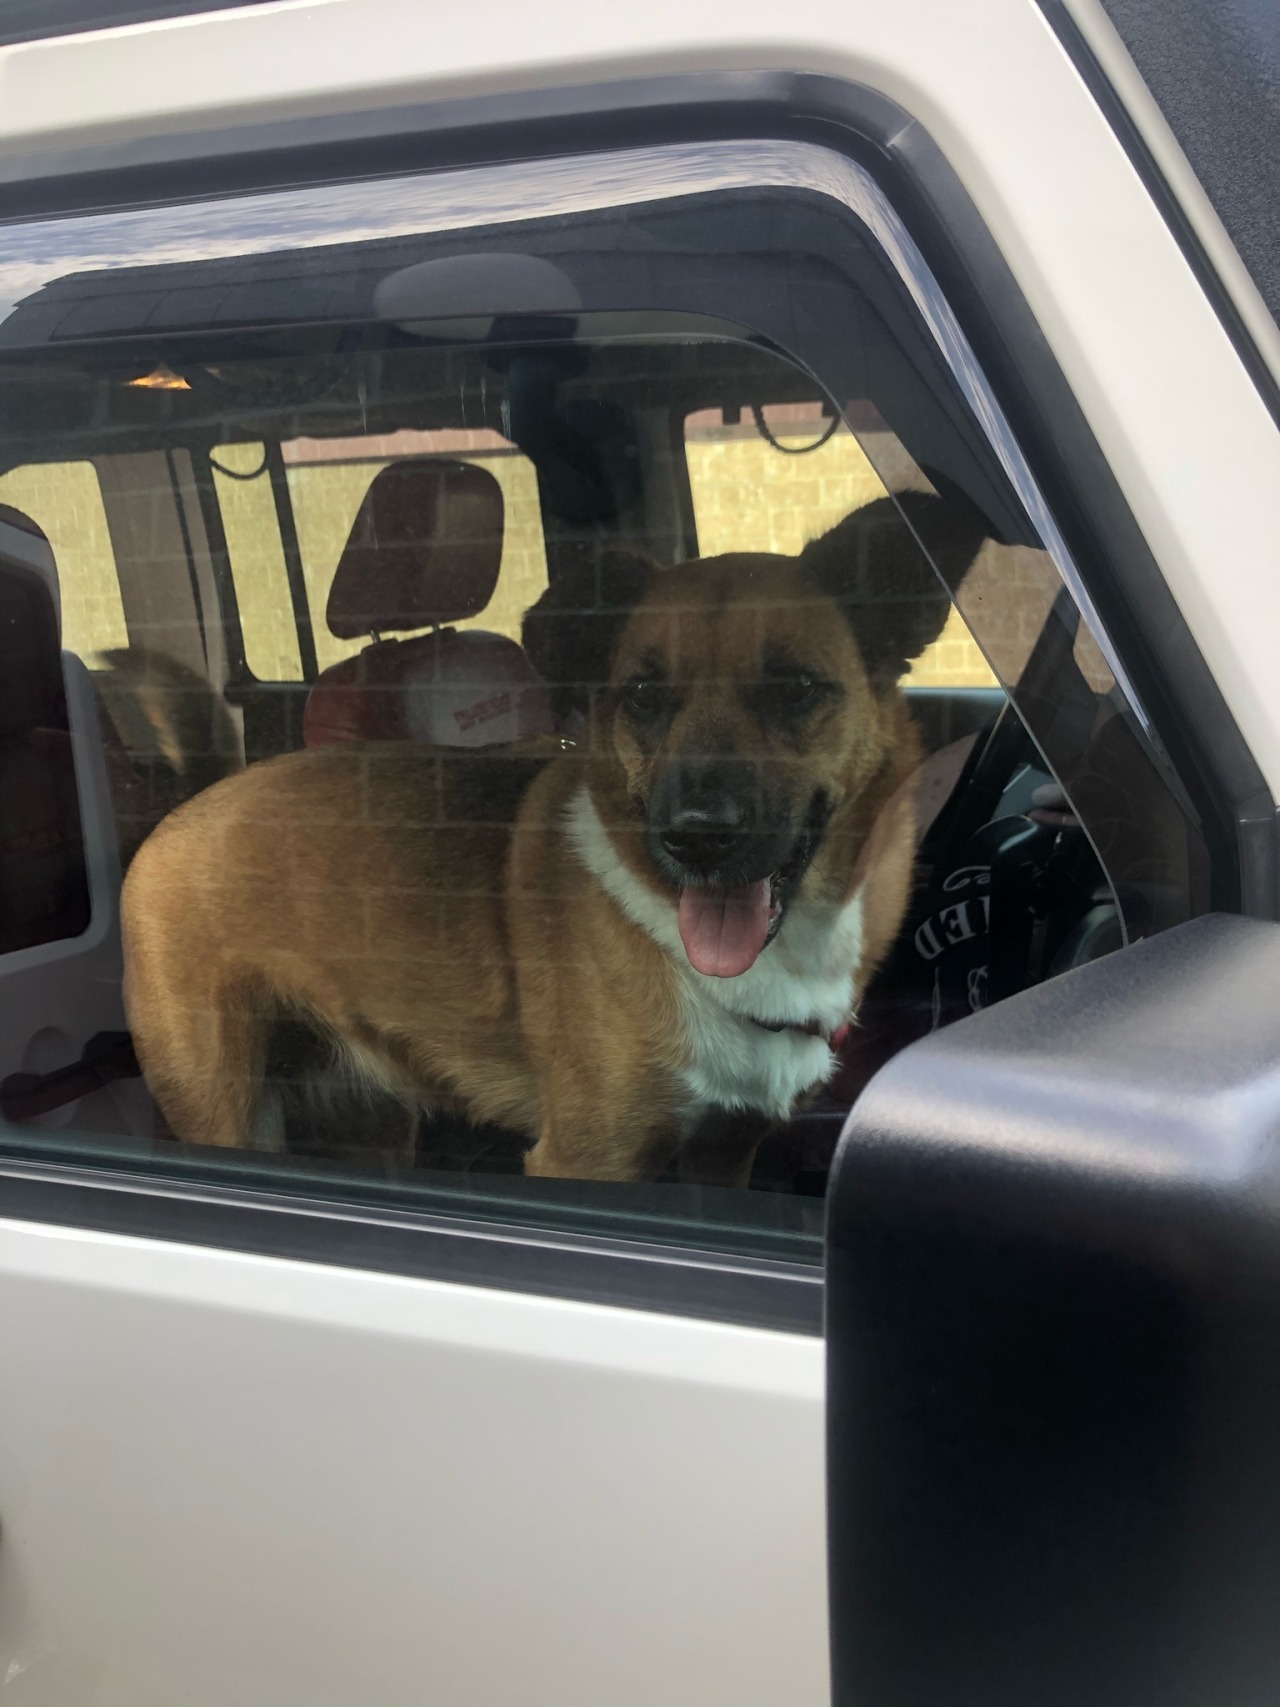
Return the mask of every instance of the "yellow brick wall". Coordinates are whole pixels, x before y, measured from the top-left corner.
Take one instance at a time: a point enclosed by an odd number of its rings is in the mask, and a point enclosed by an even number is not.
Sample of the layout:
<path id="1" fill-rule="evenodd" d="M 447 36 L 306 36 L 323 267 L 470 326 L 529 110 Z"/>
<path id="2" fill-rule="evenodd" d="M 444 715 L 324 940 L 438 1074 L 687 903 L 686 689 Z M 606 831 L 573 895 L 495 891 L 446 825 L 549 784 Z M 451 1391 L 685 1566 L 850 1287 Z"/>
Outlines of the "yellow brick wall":
<path id="1" fill-rule="evenodd" d="M 825 444 L 802 455 L 785 455 L 757 434 L 692 436 L 686 446 L 700 554 L 708 556 L 737 551 L 764 551 L 794 554 L 861 505 L 885 495 L 885 488 L 854 435 L 842 428 Z M 910 669 L 907 679 L 915 685 L 992 686 L 996 679 L 959 614 L 954 608 L 939 639 Z M 794 434 L 774 433 L 783 444 L 812 442 L 812 428 Z"/>
<path id="2" fill-rule="evenodd" d="M 820 448 L 801 456 L 785 456 L 759 437 L 691 440 L 686 448 L 700 555 L 708 556 L 737 551 L 774 552 L 793 555 L 857 507 L 884 495 L 883 485 L 851 434 L 841 432 Z"/>
<path id="3" fill-rule="evenodd" d="M 793 554 L 853 509 L 884 494 L 884 487 L 853 435 L 841 429 L 826 445 L 801 457 L 783 455 L 757 435 L 693 438 L 686 447 L 700 551 L 704 556 L 743 549 Z M 22 467 L 0 477 L 0 500 L 28 513 L 49 537 L 59 567 L 65 646 L 83 656 L 128 642 L 97 473 L 89 462 Z M 219 447 L 215 475 L 250 669 L 263 680 L 300 680 L 301 670 L 284 562 L 268 475 L 237 479 L 262 468 L 261 446 L 238 444 Z M 324 461 L 321 453 L 289 462 L 287 473 L 321 669 L 360 650 L 365 641 L 345 642 L 330 635 L 324 620 L 325 602 L 337 561 L 369 484 L 386 460 Z M 547 572 L 536 477 L 532 464 L 518 452 L 451 452 L 490 470 L 502 487 L 506 509 L 502 566 L 497 593 L 487 610 L 467 624 L 517 637 L 523 613 L 546 586 Z M 989 686 L 995 679 L 959 615 L 954 610 L 941 637 L 909 672 L 913 683 Z"/>
<path id="4" fill-rule="evenodd" d="M 24 466 L 0 475 L 0 500 L 27 515 L 48 537 L 58 570 L 63 647 L 84 657 L 103 649 L 127 646 L 128 637 L 105 512 L 96 471 L 89 462 Z"/>
<path id="5" fill-rule="evenodd" d="M 687 448 L 700 551 L 706 555 L 735 550 L 764 550 L 793 554 L 852 509 L 883 494 L 884 488 L 851 434 L 843 433 L 803 459 L 784 456 L 759 438 L 690 443 Z M 269 484 L 265 473 L 258 480 L 238 481 L 216 476 L 251 667 L 267 679 L 296 679 L 300 671 Z M 340 554 L 371 481 L 386 460 L 333 461 L 292 462 L 287 473 L 321 669 L 362 649 L 366 641 L 341 641 L 329 634 L 324 622 L 325 603 Z M 547 571 L 535 470 L 523 455 L 508 453 L 464 457 L 487 468 L 501 483 L 506 508 L 502 567 L 496 596 L 482 616 L 457 626 L 482 626 L 517 638 L 523 613 L 546 586 Z M 958 616 L 954 614 L 942 639 L 914 669 L 913 680 L 992 680 Z M 239 471 L 261 465 L 258 446 L 222 446 L 216 460 Z"/>
<path id="6" fill-rule="evenodd" d="M 700 554 L 714 557 L 725 551 L 780 551 L 791 555 L 861 506 L 887 494 L 854 434 L 842 428 L 827 443 L 799 456 L 787 456 L 757 434 L 710 434 L 689 439 L 686 450 Z M 958 611 L 953 608 L 942 634 L 905 675 L 912 685 L 942 688 L 991 688 L 996 679 Z M 814 430 L 806 426 L 793 434 L 774 432 L 781 444 L 811 444 Z"/>

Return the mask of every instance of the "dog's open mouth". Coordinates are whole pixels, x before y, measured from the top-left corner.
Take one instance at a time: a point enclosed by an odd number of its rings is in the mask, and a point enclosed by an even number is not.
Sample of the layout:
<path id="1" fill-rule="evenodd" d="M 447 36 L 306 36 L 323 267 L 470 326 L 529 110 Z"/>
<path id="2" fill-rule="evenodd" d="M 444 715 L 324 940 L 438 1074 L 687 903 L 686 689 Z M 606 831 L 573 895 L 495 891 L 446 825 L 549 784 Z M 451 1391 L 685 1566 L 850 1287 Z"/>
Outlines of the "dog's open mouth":
<path id="1" fill-rule="evenodd" d="M 678 928 L 690 965 L 702 974 L 725 978 L 740 976 L 750 968 L 781 926 L 788 895 L 807 867 L 812 854 L 811 837 L 804 836 L 787 862 L 768 876 L 748 884 L 685 886 L 679 891 Z"/>

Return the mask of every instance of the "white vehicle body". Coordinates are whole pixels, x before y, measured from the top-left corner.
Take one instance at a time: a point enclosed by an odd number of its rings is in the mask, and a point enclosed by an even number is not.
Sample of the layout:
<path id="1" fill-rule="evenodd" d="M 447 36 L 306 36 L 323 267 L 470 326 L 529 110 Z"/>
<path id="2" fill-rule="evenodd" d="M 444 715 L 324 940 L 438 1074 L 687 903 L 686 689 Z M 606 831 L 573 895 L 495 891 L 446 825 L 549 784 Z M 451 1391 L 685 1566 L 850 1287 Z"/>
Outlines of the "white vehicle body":
<path id="1" fill-rule="evenodd" d="M 335 1707 L 339 1704 L 560 1707 L 820 1707 L 827 1697 L 822 1337 L 530 1289 L 363 1270 L 317 1252 L 299 1261 L 205 1241 L 94 1230 L 26 1213 L 0 1222 L 0 1693 L 13 1707 Z M 402 0 L 279 0 L 0 46 L 0 183 L 27 190 L 94 163 L 213 162 L 287 140 L 466 122 L 466 115 L 608 108 L 624 85 L 697 77 L 743 88 L 772 73 L 857 85 L 894 101 L 935 145 L 972 201 L 1070 387 L 1263 780 L 1280 797 L 1280 595 L 1275 526 L 1280 429 L 1164 217 L 1035 0 L 901 0 L 873 7 L 819 0 L 801 9 L 703 0 L 635 6 L 494 0 L 483 10 Z M 1071 0 L 1071 12 L 1157 155 L 1262 356 L 1280 381 L 1280 335 L 1099 6 Z M 663 106 L 654 101 L 652 145 L 663 141 Z"/>

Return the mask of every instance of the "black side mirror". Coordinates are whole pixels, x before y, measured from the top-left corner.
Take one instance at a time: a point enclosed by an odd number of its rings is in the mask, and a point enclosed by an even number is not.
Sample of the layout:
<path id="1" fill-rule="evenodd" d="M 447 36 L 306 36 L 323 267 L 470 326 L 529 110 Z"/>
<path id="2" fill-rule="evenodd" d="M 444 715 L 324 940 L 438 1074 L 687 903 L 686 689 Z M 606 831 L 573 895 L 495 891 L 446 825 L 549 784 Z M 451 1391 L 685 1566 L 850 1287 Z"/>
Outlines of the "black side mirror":
<path id="1" fill-rule="evenodd" d="M 832 1174 L 828 1221 L 829 1504 L 834 1707 L 1252 1707 L 1280 1699 L 1280 926 L 1235 917 L 1204 918 L 1031 990 L 909 1047 L 875 1077 L 850 1116 Z"/>

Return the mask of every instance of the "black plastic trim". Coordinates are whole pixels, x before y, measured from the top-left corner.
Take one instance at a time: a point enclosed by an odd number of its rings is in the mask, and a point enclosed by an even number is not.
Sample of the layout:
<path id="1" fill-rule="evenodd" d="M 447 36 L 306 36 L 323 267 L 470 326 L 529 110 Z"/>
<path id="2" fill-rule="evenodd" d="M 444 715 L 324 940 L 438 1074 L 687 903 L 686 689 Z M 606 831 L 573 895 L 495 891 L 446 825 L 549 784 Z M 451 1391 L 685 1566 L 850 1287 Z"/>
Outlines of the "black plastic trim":
<path id="1" fill-rule="evenodd" d="M 135 140 L 112 155 L 99 145 L 90 156 L 9 157 L 0 172 L 27 176 L 2 191 L 6 216 L 35 217 L 260 189 L 658 143 L 759 136 L 817 142 L 855 158 L 873 172 L 910 229 L 970 339 L 1089 587 L 1091 596 L 1200 812 L 1215 856 L 1213 906 L 1273 918 L 1277 905 L 1275 822 L 1277 805 L 1244 741 L 1060 368 L 1003 257 L 951 167 L 923 127 L 879 92 L 828 78 L 782 72 L 694 74 L 480 97 L 364 113 L 274 121 L 221 131 Z"/>
<path id="2" fill-rule="evenodd" d="M 827 1220 L 828 1481 L 833 1707 L 1252 1707 L 1275 1699 L 1280 1660 L 1280 1168 L 1276 1013 L 1280 1011 L 1280 925 L 1209 915 L 1070 972 L 906 1048 L 873 1079 L 845 1126 L 832 1173 Z"/>
<path id="3" fill-rule="evenodd" d="M 265 4 L 268 0 L 140 0 L 135 4 L 122 4 L 120 0 L 5 0 L 0 9 L 0 46 L 116 28 L 139 23 L 186 17 L 253 4 Z"/>
<path id="4" fill-rule="evenodd" d="M 1066 6 L 1063 0 L 1036 0 L 1040 8 L 1107 121 L 1169 229 L 1275 422 L 1280 426 L 1280 383 L 1255 341 L 1187 215 L 1141 133 Z"/>
<path id="5" fill-rule="evenodd" d="M 367 1271 L 373 1271 L 810 1335 L 822 1332 L 823 1283 L 821 1268 L 668 1246 L 575 1237 L 525 1228 L 260 1192 L 186 1184 L 154 1176 L 0 1158 L 0 1214 L 7 1218 Z"/>

